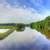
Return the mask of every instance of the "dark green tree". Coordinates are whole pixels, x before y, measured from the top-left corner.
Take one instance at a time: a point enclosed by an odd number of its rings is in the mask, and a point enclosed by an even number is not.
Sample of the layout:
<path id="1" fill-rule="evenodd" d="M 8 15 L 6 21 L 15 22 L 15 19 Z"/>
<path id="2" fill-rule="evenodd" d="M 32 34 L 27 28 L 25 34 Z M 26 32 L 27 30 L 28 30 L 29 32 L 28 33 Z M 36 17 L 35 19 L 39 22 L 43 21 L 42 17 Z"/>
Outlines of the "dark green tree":
<path id="1" fill-rule="evenodd" d="M 50 16 L 48 16 L 48 17 L 41 21 L 33 22 L 30 24 L 30 27 L 33 29 L 35 29 L 40 32 L 46 35 L 47 38 L 50 38 Z"/>
<path id="2" fill-rule="evenodd" d="M 16 31 L 24 31 L 25 29 L 25 24 L 21 23 L 17 23 L 19 24 L 16 24 Z"/>

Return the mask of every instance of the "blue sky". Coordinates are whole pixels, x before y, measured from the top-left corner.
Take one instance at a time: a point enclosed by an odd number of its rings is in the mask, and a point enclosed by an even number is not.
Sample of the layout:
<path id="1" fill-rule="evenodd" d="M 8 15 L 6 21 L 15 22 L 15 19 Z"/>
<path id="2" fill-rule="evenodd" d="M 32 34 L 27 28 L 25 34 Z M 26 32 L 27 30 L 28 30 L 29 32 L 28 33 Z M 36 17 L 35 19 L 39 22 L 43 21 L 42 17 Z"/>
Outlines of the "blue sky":
<path id="1" fill-rule="evenodd" d="M 50 11 L 50 0 L 8 0 L 6 1 L 12 5 L 18 4 L 19 2 L 19 6 L 23 6 L 26 5 L 26 7 L 30 7 L 36 10 L 37 10 L 38 13 L 42 13 L 44 12 L 44 14 L 46 13 L 44 11 L 47 11 L 47 10 Z M 16 2 L 16 3 L 15 4 L 15 2 Z"/>
<path id="2" fill-rule="evenodd" d="M 46 16 L 50 15 L 50 0 L 0 0 L 0 23 L 21 23 L 19 22 L 24 23 L 28 23 L 42 20 L 45 18 L 46 18 Z M 6 48 L 7 46 L 8 49 L 6 49 L 4 50 L 9 50 L 9 47 L 10 48 L 14 48 L 18 47 L 19 43 L 21 45 L 22 45 L 21 50 L 27 49 L 30 50 L 26 47 L 31 47 L 29 46 L 28 45 L 31 44 L 33 44 L 31 46 L 35 48 L 32 49 L 39 50 L 50 50 L 50 40 L 47 39 L 45 35 L 43 35 L 39 32 L 37 30 L 33 30 L 29 28 L 27 28 L 22 32 L 18 32 L 14 31 L 13 34 L 8 37 L 2 41 L 0 41 L 0 48 Z M 29 44 L 27 45 L 27 43 L 29 43 Z M 29 36 L 28 34 L 29 32 Z M 20 50 L 20 46 L 19 49 Z M 21 44 L 21 43 L 22 43 L 22 44 Z M 3 49 L 2 49 L 2 50 L 3 50 Z"/>
<path id="3" fill-rule="evenodd" d="M 49 5 L 50 5 L 50 1 L 49 0 L 0 0 L 0 16 L 2 16 L 2 17 L 0 17 L 0 19 L 2 19 L 2 20 L 0 20 L 1 22 L 0 23 L 3 23 L 3 22 L 8 22 L 8 21 L 12 23 L 12 22 L 15 22 L 16 23 L 15 21 L 17 21 L 19 23 L 21 21 L 22 23 L 29 23 L 33 21 L 38 21 L 39 20 L 40 21 L 40 20 L 43 20 L 46 17 L 50 15 L 50 6 Z M 25 21 L 24 19 L 26 19 Z M 9 12 L 7 13 L 7 12 Z M 16 16 L 18 16 L 16 17 Z M 3 18 L 5 18 L 3 19 Z M 8 19 L 6 20 L 6 19 Z M 9 17 L 8 16 L 9 16 Z M 21 16 L 22 16 L 22 17 Z M 5 20 L 4 20 L 5 19 Z M 28 22 L 29 21 L 29 22 Z"/>

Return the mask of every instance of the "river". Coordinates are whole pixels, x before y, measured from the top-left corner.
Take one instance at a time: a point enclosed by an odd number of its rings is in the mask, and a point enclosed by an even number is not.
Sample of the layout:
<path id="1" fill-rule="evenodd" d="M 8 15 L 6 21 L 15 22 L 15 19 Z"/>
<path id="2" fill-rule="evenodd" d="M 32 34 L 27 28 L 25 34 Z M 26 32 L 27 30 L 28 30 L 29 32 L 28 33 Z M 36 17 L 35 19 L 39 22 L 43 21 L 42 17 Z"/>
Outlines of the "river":
<path id="1" fill-rule="evenodd" d="M 23 32 L 18 32 L 14 31 L 13 33 L 3 40 L 0 40 L 0 50 L 17 50 L 15 49 L 22 50 L 32 50 L 30 49 L 34 50 L 32 49 L 37 50 L 49 50 L 50 48 L 50 41 L 47 39 L 46 39 L 45 35 L 43 35 L 39 32 L 34 29 L 33 31 L 32 29 L 28 27 L 27 26 Z"/>

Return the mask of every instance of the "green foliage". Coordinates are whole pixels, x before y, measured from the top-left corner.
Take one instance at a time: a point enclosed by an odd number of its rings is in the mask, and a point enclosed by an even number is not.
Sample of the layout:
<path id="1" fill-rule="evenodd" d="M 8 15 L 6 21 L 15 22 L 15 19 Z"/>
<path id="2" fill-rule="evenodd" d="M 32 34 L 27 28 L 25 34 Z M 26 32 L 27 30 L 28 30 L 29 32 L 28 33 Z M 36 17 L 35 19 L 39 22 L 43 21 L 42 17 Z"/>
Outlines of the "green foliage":
<path id="1" fill-rule="evenodd" d="M 40 32 L 46 35 L 47 38 L 50 38 L 50 16 L 47 17 L 47 18 L 41 21 L 33 22 L 29 24 L 17 23 L 19 24 L 10 23 L 12 24 L 7 23 L 9 24 L 4 23 L 6 24 L 0 24 L 0 29 L 10 29 L 10 31 L 3 33 L 5 34 L 0 33 L 0 40 L 4 39 L 6 37 L 14 31 L 14 30 L 19 31 L 24 31 L 25 27 L 32 27 L 30 28 L 35 29 Z"/>
<path id="2" fill-rule="evenodd" d="M 20 23 L 16 25 L 16 31 L 24 31 L 25 27 L 25 25 L 21 23 Z"/>
<path id="3" fill-rule="evenodd" d="M 49 37 L 50 39 L 50 16 L 49 16 L 44 20 L 40 21 L 31 23 L 30 27 L 33 29 L 35 29 L 40 32 L 46 35 L 48 39 Z"/>

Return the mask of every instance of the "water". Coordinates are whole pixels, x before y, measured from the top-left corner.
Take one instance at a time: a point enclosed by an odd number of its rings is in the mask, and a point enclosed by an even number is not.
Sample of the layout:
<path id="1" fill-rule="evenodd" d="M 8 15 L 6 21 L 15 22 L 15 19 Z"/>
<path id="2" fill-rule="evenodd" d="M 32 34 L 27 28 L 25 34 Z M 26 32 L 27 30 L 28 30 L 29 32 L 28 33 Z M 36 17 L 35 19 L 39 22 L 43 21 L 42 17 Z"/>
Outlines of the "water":
<path id="1" fill-rule="evenodd" d="M 33 30 L 28 27 L 27 26 L 23 32 L 17 32 L 15 31 L 5 39 L 4 40 L 0 40 L 0 50 L 34 50 L 32 49 L 37 50 L 50 50 L 50 42 L 47 38 L 46 40 L 46 37 L 39 32 L 38 33 L 35 29 Z"/>

